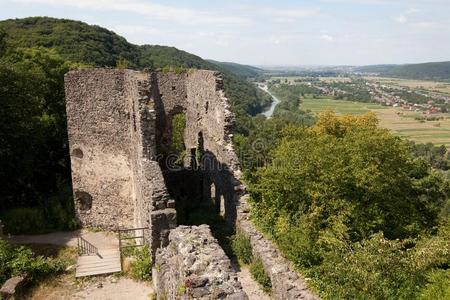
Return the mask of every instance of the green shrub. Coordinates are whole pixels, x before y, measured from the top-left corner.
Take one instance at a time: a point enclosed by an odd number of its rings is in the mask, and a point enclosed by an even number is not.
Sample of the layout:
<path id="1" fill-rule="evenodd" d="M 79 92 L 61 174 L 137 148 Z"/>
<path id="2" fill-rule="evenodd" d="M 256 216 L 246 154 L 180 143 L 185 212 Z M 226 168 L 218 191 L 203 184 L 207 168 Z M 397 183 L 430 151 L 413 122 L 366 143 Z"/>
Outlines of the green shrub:
<path id="1" fill-rule="evenodd" d="M 31 234 L 44 232 L 49 229 L 48 222 L 46 218 L 44 210 L 40 208 L 14 208 L 3 213 L 1 217 L 5 225 L 5 231 L 9 233 L 16 234 L 28 233 Z"/>
<path id="2" fill-rule="evenodd" d="M 408 246 L 407 242 L 386 240 L 380 232 L 364 242 L 349 244 L 343 242 L 330 245 L 331 251 L 325 252 L 322 263 L 309 270 L 309 275 L 315 279 L 316 285 L 322 292 L 322 298 L 327 299 L 415 299 L 419 286 L 424 280 L 421 268 L 418 268 L 413 256 L 405 250 Z"/>
<path id="3" fill-rule="evenodd" d="M 24 274 L 28 274 L 28 280 L 33 282 L 55 273 L 62 272 L 65 268 L 65 262 L 56 259 L 46 258 L 42 256 L 34 256 L 31 249 L 23 246 L 18 247 L 14 247 L 7 242 L 0 239 L 0 284 L 12 276 Z"/>
<path id="4" fill-rule="evenodd" d="M 450 270 L 437 270 L 431 272 L 427 277 L 428 283 L 421 291 L 419 299 L 423 300 L 427 300 L 431 299 L 436 300 L 445 300 L 450 299 Z"/>
<path id="5" fill-rule="evenodd" d="M 131 263 L 131 271 L 133 278 L 140 280 L 151 280 L 151 276 L 152 260 L 150 250 L 148 246 L 143 246 L 145 247 L 136 248 L 134 256 L 136 260 Z"/>
<path id="6" fill-rule="evenodd" d="M 260 258 L 256 257 L 254 257 L 250 265 L 250 272 L 252 276 L 253 279 L 263 288 L 264 292 L 268 293 L 271 292 L 272 286 L 270 278 L 265 271 L 263 264 Z"/>
<path id="7" fill-rule="evenodd" d="M 232 239 L 232 248 L 234 253 L 240 262 L 247 264 L 251 263 L 252 259 L 252 248 L 251 244 L 250 239 L 246 234 L 239 230 L 237 232 Z"/>
<path id="8" fill-rule="evenodd" d="M 1 218 L 5 225 L 5 232 L 12 234 L 34 234 L 45 233 L 56 230 L 74 230 L 78 226 L 72 213 L 67 212 L 60 204 L 55 204 L 55 206 L 48 208 L 39 207 L 25 208 L 16 208 L 8 210 L 1 215 Z"/>
<path id="9" fill-rule="evenodd" d="M 12 234 L 36 234 L 45 233 L 57 230 L 72 230 L 77 229 L 78 225 L 75 219 L 73 205 L 71 187 L 65 184 L 60 184 L 57 192 L 51 196 L 44 200 L 41 200 L 42 204 L 34 207 L 23 207 L 13 208 L 1 213 L 0 218 L 3 222 L 5 226 L 5 232 Z"/>
<path id="10" fill-rule="evenodd" d="M 172 121 L 172 151 L 176 154 L 181 156 L 181 154 L 185 151 L 184 138 L 184 133 L 186 125 L 186 118 L 184 113 L 180 113 L 175 115 L 174 114 Z"/>
<path id="11" fill-rule="evenodd" d="M 450 226 L 445 223 L 449 214 L 446 205 L 450 191 L 450 184 L 424 160 L 412 156 L 410 145 L 379 127 L 375 115 L 339 117 L 329 111 L 322 115 L 312 128 L 286 127 L 275 150 L 271 152 L 271 163 L 255 171 L 250 182 L 252 216 L 258 227 L 274 241 L 282 252 L 299 270 L 312 279 L 311 284 L 323 299 L 416 299 L 427 282 L 426 275 L 433 270 L 447 267 L 450 260 Z M 439 287 L 446 278 L 431 278 L 427 296 L 433 294 L 433 285 Z"/>

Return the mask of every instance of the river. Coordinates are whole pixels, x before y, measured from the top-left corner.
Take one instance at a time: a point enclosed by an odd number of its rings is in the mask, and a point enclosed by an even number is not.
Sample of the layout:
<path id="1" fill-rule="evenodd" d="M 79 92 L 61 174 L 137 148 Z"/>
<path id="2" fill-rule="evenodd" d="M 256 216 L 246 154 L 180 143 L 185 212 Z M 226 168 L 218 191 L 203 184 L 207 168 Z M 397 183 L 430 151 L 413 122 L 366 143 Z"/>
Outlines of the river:
<path id="1" fill-rule="evenodd" d="M 262 114 L 268 118 L 271 118 L 274 112 L 275 107 L 280 103 L 280 100 L 270 92 L 267 86 L 268 85 L 262 85 L 262 86 L 258 84 L 258 88 L 259 88 L 267 93 L 271 96 L 273 100 L 271 104 L 270 108 L 263 112 Z"/>

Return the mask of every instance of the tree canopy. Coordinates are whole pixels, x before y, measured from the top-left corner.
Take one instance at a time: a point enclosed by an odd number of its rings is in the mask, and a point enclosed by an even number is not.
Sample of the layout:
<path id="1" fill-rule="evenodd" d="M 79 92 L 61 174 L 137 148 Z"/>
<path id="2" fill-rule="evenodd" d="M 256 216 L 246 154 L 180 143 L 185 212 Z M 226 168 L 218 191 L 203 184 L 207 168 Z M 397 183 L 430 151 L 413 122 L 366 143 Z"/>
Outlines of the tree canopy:
<path id="1" fill-rule="evenodd" d="M 324 112 L 315 125 L 309 128 L 289 126 L 284 129 L 278 145 L 272 152 L 271 163 L 257 170 L 250 186 L 255 222 L 267 233 L 273 237 L 283 252 L 300 268 L 307 268 L 324 291 L 334 290 L 342 298 L 364 296 L 368 298 L 398 298 L 402 295 L 412 295 L 417 292 L 408 280 L 423 284 L 426 280 L 415 276 L 424 270 L 415 269 L 412 257 L 406 257 L 404 262 L 397 256 L 406 255 L 405 249 L 413 247 L 412 239 L 432 233 L 441 222 L 440 211 L 450 195 L 450 184 L 423 159 L 413 157 L 409 143 L 378 127 L 378 121 L 374 114 L 359 116 L 338 116 L 331 112 Z M 392 274 L 378 274 L 371 283 L 360 282 L 363 276 L 368 276 L 375 269 L 382 271 L 382 267 L 392 267 Z M 378 287 L 371 292 L 369 286 L 380 285 L 383 280 L 386 291 Z M 402 278 L 408 268 L 412 274 L 409 278 Z M 370 260 L 378 260 L 379 266 L 374 265 Z M 340 276 L 347 276 L 345 280 L 336 280 Z M 404 289 L 397 288 L 405 283 Z M 351 272 L 348 276 L 344 269 Z"/>

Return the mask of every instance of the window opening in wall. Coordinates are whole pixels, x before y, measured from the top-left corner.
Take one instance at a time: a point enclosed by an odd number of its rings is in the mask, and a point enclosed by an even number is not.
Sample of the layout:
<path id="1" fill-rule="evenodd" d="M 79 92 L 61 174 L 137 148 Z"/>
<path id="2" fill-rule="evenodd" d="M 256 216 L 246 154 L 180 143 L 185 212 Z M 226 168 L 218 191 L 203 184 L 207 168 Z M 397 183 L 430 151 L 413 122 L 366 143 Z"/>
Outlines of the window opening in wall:
<path id="1" fill-rule="evenodd" d="M 82 211 L 86 211 L 91 209 L 92 207 L 92 197 L 89 193 L 82 191 L 79 191 L 75 192 L 75 197 L 76 203 L 77 201 L 79 205 L 79 209 Z"/>
<path id="2" fill-rule="evenodd" d="M 83 158 L 84 155 L 82 150 L 79 148 L 75 148 L 72 152 L 72 156 L 76 157 L 77 158 L 81 158 L 79 159 Z"/>

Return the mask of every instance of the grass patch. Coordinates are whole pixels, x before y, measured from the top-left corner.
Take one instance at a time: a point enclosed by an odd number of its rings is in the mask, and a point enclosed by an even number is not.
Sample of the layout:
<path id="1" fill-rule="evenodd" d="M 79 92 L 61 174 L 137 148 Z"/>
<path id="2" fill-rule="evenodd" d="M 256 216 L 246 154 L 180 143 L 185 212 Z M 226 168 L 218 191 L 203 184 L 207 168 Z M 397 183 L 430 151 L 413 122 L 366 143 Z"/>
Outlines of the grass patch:
<path id="1" fill-rule="evenodd" d="M 135 260 L 131 264 L 131 274 L 134 279 L 140 280 L 147 281 L 151 280 L 152 272 L 151 267 L 152 269 L 152 260 L 150 250 L 148 246 L 146 246 L 135 248 L 134 255 Z"/>
<path id="2" fill-rule="evenodd" d="M 252 277 L 262 288 L 264 292 L 269 293 L 271 292 L 272 288 L 272 284 L 270 278 L 265 271 L 264 266 L 261 259 L 258 257 L 254 257 L 251 262 L 250 267 L 250 272 L 252 276 Z"/>
<path id="3" fill-rule="evenodd" d="M 250 238 L 246 235 L 240 230 L 238 230 L 236 234 L 233 236 L 232 243 L 232 248 L 234 253 L 240 262 L 244 264 L 250 264 L 252 260 L 252 247 L 251 245 Z"/>

